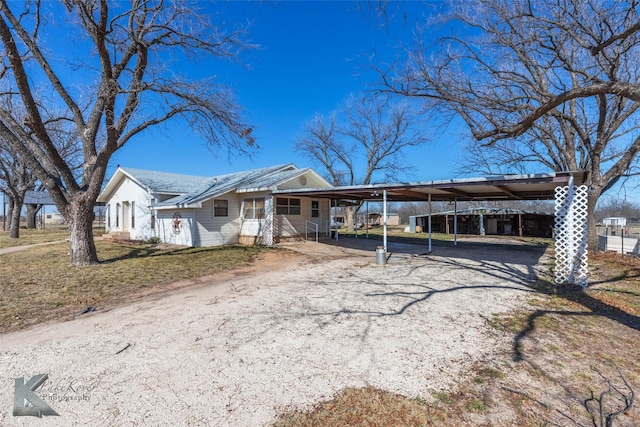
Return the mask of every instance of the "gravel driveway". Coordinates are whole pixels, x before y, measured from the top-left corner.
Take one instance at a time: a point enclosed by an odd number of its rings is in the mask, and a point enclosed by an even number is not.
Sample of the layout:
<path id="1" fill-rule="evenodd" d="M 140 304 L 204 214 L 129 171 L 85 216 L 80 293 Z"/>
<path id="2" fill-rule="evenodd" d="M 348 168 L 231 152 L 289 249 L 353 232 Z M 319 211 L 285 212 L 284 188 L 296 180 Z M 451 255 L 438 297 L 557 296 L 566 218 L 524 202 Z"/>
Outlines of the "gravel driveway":
<path id="1" fill-rule="evenodd" d="M 430 256 L 413 256 L 411 249 L 392 255 L 387 266 L 377 266 L 372 251 L 352 251 L 312 242 L 290 246 L 308 255 L 271 251 L 252 271 L 213 279 L 207 284 L 149 298 L 122 307 L 82 315 L 72 321 L 44 325 L 28 330 L 0 336 L 0 425 L 34 425 L 34 418 L 12 416 L 14 378 L 46 373 L 49 379 L 36 393 L 61 415 L 45 417 L 36 425 L 179 425 L 250 426 L 269 424 L 284 409 L 303 407 L 330 397 L 344 387 L 371 385 L 406 395 L 430 399 L 433 391 L 451 388 L 473 362 L 492 358 L 496 353 L 507 351 L 513 343 L 487 326 L 487 317 L 521 306 L 528 295 L 527 284 L 533 277 L 543 250 L 502 247 L 439 248 Z"/>

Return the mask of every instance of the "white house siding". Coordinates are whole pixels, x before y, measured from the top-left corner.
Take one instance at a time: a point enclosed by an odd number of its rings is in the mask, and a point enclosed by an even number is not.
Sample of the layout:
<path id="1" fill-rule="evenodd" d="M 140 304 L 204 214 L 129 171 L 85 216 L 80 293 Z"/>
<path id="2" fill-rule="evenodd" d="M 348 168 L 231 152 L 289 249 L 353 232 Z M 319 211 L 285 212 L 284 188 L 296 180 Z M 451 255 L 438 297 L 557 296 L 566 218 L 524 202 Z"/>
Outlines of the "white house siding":
<path id="1" fill-rule="evenodd" d="M 145 240 L 155 235 L 155 231 L 151 229 L 151 197 L 149 193 L 136 183 L 128 178 L 125 178 L 121 184 L 114 192 L 109 201 L 106 214 L 111 216 L 105 223 L 106 232 L 119 231 L 129 231 L 131 240 Z M 135 222 L 132 227 L 132 221 L 131 202 L 134 202 L 135 216 Z M 119 204 L 119 223 L 116 227 L 116 208 Z M 126 204 L 130 208 L 124 208 Z"/>
<path id="2" fill-rule="evenodd" d="M 241 210 L 242 198 L 234 193 L 229 193 L 225 195 L 217 197 L 217 199 L 228 201 L 228 217 L 214 217 L 214 205 L 213 200 L 204 201 L 200 209 L 195 210 L 195 223 L 193 240 L 196 247 L 214 246 L 232 244 L 237 244 L 239 241 L 241 222 L 240 218 L 241 214 Z"/>
<path id="3" fill-rule="evenodd" d="M 306 188 L 322 188 L 326 187 L 326 184 L 318 179 L 316 177 L 313 173 L 309 172 L 301 176 L 305 179 L 301 181 L 300 177 L 287 181 L 278 185 L 279 190 L 297 189 Z M 304 182 L 304 184 L 301 183 Z"/>
<path id="4" fill-rule="evenodd" d="M 330 215 L 330 199 L 301 198 L 301 216 L 293 216 L 275 215 L 274 232 L 275 236 L 287 237 L 296 236 L 303 236 L 305 233 L 305 220 L 317 224 L 319 233 L 324 233 L 328 231 Z M 317 178 L 315 174 L 311 173 L 305 173 L 303 182 L 298 178 L 293 179 L 278 185 L 278 190 L 282 190 L 306 188 L 321 188 L 327 185 Z M 319 203 L 319 217 L 311 217 L 311 201 L 316 199 Z M 291 199 L 297 197 L 287 197 Z M 277 195 L 275 197 L 283 197 Z"/>
<path id="5" fill-rule="evenodd" d="M 243 244 L 265 244 L 269 245 L 273 244 L 271 229 L 271 222 L 267 219 L 272 218 L 273 203 L 272 205 L 272 196 L 268 193 L 241 193 L 238 195 L 241 209 L 240 216 L 240 232 L 239 241 Z M 244 201 L 256 198 L 265 198 L 265 211 L 264 218 L 258 219 L 244 218 Z"/>
<path id="6" fill-rule="evenodd" d="M 295 198 L 301 200 L 301 215 L 274 215 L 274 233 L 276 242 L 281 238 L 287 238 L 304 236 L 307 225 L 307 221 L 318 225 L 318 229 L 319 233 L 325 233 L 328 225 L 327 221 L 330 217 L 330 212 L 329 208 L 330 204 L 329 200 L 325 199 L 320 199 L 293 197 L 283 197 L 286 198 Z M 313 199 L 319 201 L 319 217 L 311 217 L 311 203 Z M 310 228 L 308 232 L 313 232 Z"/>
<path id="7" fill-rule="evenodd" d="M 194 246 L 192 237 L 194 224 L 194 209 L 176 209 L 174 210 L 159 210 L 157 213 L 157 220 L 156 224 L 158 236 L 162 242 L 179 245 Z M 176 219 L 178 219 L 177 227 L 173 227 Z M 179 217 L 174 216 L 179 213 Z"/>

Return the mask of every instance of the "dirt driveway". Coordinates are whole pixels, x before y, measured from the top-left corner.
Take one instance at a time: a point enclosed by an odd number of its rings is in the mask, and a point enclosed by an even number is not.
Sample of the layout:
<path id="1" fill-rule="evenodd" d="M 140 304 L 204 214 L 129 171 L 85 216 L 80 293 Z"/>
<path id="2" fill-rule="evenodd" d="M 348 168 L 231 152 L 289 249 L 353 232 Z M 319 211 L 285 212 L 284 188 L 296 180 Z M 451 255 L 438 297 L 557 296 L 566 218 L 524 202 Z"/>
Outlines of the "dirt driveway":
<path id="1" fill-rule="evenodd" d="M 528 295 L 527 283 L 535 276 L 544 248 L 527 250 L 515 246 L 439 248 L 430 256 L 417 256 L 424 248 L 399 247 L 386 266 L 375 265 L 375 255 L 368 246 L 365 250 L 337 248 L 319 243 L 306 243 L 289 246 L 306 254 L 271 252 L 251 270 L 213 279 L 203 284 L 103 312 L 88 313 L 72 321 L 42 325 L 29 330 L 0 336 L 0 425 L 34 425 L 31 417 L 13 417 L 14 378 L 47 373 L 50 379 L 36 392 L 60 415 L 36 421 L 38 425 L 178 425 L 249 426 L 269 424 L 284 408 L 303 407 L 329 397 L 344 387 L 370 385 L 407 395 L 431 399 L 431 392 L 454 387 L 459 375 L 472 364 L 508 350 L 513 342 L 486 326 L 487 317 L 521 306 Z"/>

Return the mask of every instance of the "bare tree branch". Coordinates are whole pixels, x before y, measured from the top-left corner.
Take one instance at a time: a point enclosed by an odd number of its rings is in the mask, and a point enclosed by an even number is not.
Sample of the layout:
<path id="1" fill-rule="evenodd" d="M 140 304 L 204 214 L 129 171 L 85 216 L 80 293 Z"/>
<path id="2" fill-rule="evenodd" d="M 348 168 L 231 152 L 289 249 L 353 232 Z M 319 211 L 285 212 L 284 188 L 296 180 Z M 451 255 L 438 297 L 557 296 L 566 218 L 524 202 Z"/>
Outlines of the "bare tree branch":
<path id="1" fill-rule="evenodd" d="M 441 23 L 457 25 L 458 31 L 440 39 L 435 45 L 426 43 L 425 35 L 418 39 L 403 67 L 380 71 L 384 92 L 422 99 L 426 107 L 463 120 L 476 142 L 470 152 L 480 156 L 480 161 L 470 163 L 486 169 L 536 170 L 529 165 L 537 164 L 554 171 L 587 170 L 590 188 L 588 208 L 592 214 L 599 197 L 638 163 L 640 124 L 640 33 L 640 16 L 635 3 L 609 2 L 602 0 L 558 0 L 554 2 L 533 2 L 526 0 L 480 0 L 472 4 L 450 3 L 450 12 Z M 589 247 L 597 251 L 595 221 L 589 214 Z"/>
<path id="2" fill-rule="evenodd" d="M 60 212 L 70 220 L 70 258 L 73 265 L 98 262 L 90 229 L 94 203 L 100 191 L 111 156 L 134 136 L 150 128 L 178 119 L 184 120 L 214 148 L 249 154 L 256 148 L 251 129 L 240 117 L 240 109 L 229 90 L 212 80 L 194 81 L 172 70 L 169 59 L 183 58 L 195 61 L 211 58 L 237 59 L 239 52 L 254 46 L 248 43 L 244 27 L 223 29 L 211 22 L 211 17 L 196 12 L 199 5 L 180 0 L 169 2 L 158 0 L 136 1 L 127 6 L 103 0 L 66 0 L 62 3 L 34 1 L 23 4 L 0 0 L 0 47 L 5 55 L 0 63 L 0 98 L 12 99 L 18 94 L 27 113 L 24 122 L 15 118 L 10 109 L 0 108 L 0 136 L 17 153 L 49 191 Z M 56 121 L 73 125 L 64 131 L 74 137 L 82 162 L 80 171 L 60 145 L 60 136 L 51 124 Z M 68 51 L 62 34 L 79 39 L 74 50 Z M 42 18 L 55 15 L 55 20 Z M 60 22 L 65 29 L 56 27 Z"/>
<path id="3" fill-rule="evenodd" d="M 409 148 L 419 146 L 427 142 L 422 122 L 409 104 L 404 102 L 389 105 L 385 97 L 368 98 L 364 96 L 348 98 L 339 112 L 334 112 L 327 121 L 320 115 L 305 126 L 305 134 L 299 141 L 296 148 L 324 169 L 332 182 L 337 185 L 369 185 L 376 179 L 397 179 L 406 174 L 409 169 L 402 153 Z M 353 217 L 357 208 L 347 208 L 347 225 L 353 229 Z M 337 117 L 344 118 L 341 122 L 337 123 Z"/>

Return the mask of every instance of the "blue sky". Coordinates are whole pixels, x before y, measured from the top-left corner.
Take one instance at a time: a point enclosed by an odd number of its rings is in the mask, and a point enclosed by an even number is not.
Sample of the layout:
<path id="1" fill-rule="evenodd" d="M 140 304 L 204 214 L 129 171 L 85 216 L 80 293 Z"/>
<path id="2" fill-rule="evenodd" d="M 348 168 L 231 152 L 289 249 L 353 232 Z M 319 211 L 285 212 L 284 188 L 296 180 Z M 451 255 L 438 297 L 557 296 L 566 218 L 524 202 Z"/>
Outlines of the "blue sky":
<path id="1" fill-rule="evenodd" d="M 234 90 L 239 104 L 244 108 L 246 121 L 251 125 L 261 150 L 253 158 L 229 157 L 223 150 L 214 156 L 206 147 L 206 143 L 177 123 L 166 132 L 153 131 L 145 133 L 132 140 L 113 156 L 108 175 L 112 174 L 118 164 L 122 166 L 207 176 L 284 163 L 294 163 L 300 167 L 314 167 L 309 160 L 293 150 L 297 138 L 301 137 L 304 125 L 316 114 L 330 114 L 349 94 L 369 90 L 379 76 L 369 68 L 369 56 L 375 53 L 376 63 L 392 61 L 401 51 L 399 44 L 411 44 L 416 24 L 438 7 L 438 3 L 425 3 L 416 1 L 391 3 L 388 9 L 389 25 L 368 9 L 365 2 L 337 1 L 333 2 L 288 1 L 284 2 L 231 2 L 206 5 L 220 11 L 233 22 L 253 21 L 250 31 L 253 42 L 260 45 L 260 49 L 249 52 L 240 58 L 246 66 L 217 62 L 213 63 L 210 72 Z M 432 143 L 407 153 L 407 163 L 414 168 L 407 180 L 427 180 L 453 178 L 456 174 L 456 160 L 462 148 L 458 138 L 466 129 L 449 128 L 449 135 L 433 135 Z"/>

